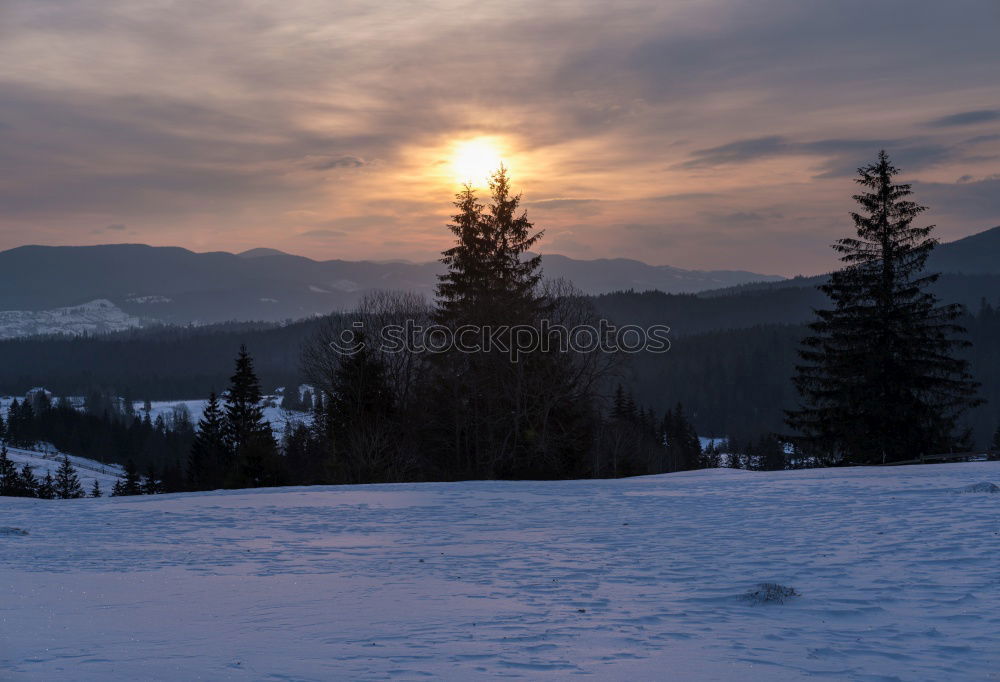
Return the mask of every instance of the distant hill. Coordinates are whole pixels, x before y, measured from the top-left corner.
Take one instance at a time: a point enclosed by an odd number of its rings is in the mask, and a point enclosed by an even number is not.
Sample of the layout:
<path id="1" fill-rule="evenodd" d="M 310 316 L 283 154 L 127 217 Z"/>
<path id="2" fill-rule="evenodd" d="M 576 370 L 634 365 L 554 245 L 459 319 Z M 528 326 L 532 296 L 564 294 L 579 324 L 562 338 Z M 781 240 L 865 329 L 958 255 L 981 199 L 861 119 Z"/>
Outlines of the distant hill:
<path id="1" fill-rule="evenodd" d="M 352 307 L 365 292 L 375 289 L 393 289 L 417 292 L 432 296 L 442 264 L 399 261 L 319 261 L 270 249 L 254 249 L 237 254 L 222 252 L 196 253 L 179 247 L 152 247 L 138 243 L 79 247 L 26 246 L 0 252 L 0 311 L 46 311 L 101 300 L 109 301 L 127 316 L 175 324 L 208 323 L 234 320 L 277 321 L 299 319 Z M 774 281 L 782 278 L 738 271 L 701 271 L 651 265 L 628 259 L 576 260 L 557 255 L 544 255 L 543 268 L 547 277 L 569 279 L 585 293 L 596 294 L 625 289 L 653 289 L 670 293 L 695 292 L 760 280 Z"/>
<path id="2" fill-rule="evenodd" d="M 264 256 L 281 255 L 290 255 L 285 252 L 271 248 L 253 248 L 239 253 L 235 255 L 245 258 L 255 258 Z"/>
<path id="3" fill-rule="evenodd" d="M 115 329 L 119 320 L 180 324 L 254 320 L 271 322 L 306 318 L 353 307 L 364 293 L 375 289 L 407 290 L 432 296 L 442 264 L 436 262 L 315 260 L 267 248 L 253 249 L 237 254 L 222 252 L 196 253 L 179 247 L 153 247 L 136 243 L 82 247 L 26 246 L 0 252 L 0 311 L 17 311 L 18 324 L 0 336 L 22 335 L 34 328 L 57 332 L 61 309 L 103 300 L 112 303 L 104 320 L 94 322 Z M 787 279 L 744 271 L 703 271 L 651 265 L 628 259 L 578 260 L 550 253 L 542 259 L 545 276 L 570 280 L 584 293 L 598 296 L 620 291 L 696 294 L 702 298 L 728 298 L 729 302 L 693 308 L 687 321 L 699 330 L 757 323 L 805 321 L 819 300 L 814 289 L 825 275 Z M 946 273 L 937 289 L 944 299 L 974 306 L 982 296 L 995 301 L 1000 274 L 1000 226 L 941 246 L 932 255 L 930 269 Z M 666 310 L 656 296 L 620 302 L 635 308 L 635 317 L 646 319 L 661 317 Z M 693 305 L 678 298 L 666 306 L 672 313 Z M 780 290 L 787 293 L 751 300 L 738 297 Z M 31 311 L 48 311 L 41 317 L 47 324 L 35 324 Z"/>
<path id="4" fill-rule="evenodd" d="M 951 242 L 940 245 L 933 253 L 929 261 L 929 269 L 940 272 L 970 274 L 1000 274 L 1000 225 L 991 229 Z"/>
<path id="5" fill-rule="evenodd" d="M 932 253 L 928 260 L 927 271 L 948 274 L 980 276 L 981 275 L 1000 275 L 1000 225 L 982 232 L 954 241 L 940 244 Z M 775 281 L 763 281 L 744 283 L 729 287 L 713 289 L 702 293 L 706 297 L 714 297 L 758 291 L 803 287 L 812 288 L 822 283 L 828 275 L 804 276 Z"/>

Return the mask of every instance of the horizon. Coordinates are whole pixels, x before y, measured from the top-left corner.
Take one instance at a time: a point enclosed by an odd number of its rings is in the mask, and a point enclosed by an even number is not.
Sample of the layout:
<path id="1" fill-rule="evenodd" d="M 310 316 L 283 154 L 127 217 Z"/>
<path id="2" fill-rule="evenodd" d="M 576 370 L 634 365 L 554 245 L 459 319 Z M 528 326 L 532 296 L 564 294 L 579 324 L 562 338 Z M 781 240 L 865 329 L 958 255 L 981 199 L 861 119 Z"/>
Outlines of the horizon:
<path id="1" fill-rule="evenodd" d="M 122 2 L 70 3 L 55 9 L 25 0 L 7 3 L 0 33 L 0 84 L 6 96 L 0 127 L 6 173 L 0 184 L 0 248 L 12 248 L 29 231 L 37 244 L 103 244 L 111 238 L 204 251 L 242 251 L 264 244 L 317 259 L 431 261 L 449 244 L 450 203 L 463 178 L 480 182 L 484 168 L 506 163 L 533 222 L 547 233 L 538 250 L 584 260 L 607 255 L 700 270 L 741 270 L 784 275 L 830 271 L 837 262 L 830 243 L 850 233 L 854 170 L 886 148 L 929 212 L 922 218 L 947 242 L 1000 222 L 1000 110 L 996 2 L 972 0 L 958 13 L 952 7 L 906 3 L 745 2 L 584 4 L 473 6 L 450 2 L 409 14 L 356 2 L 332 8 L 310 0 L 233 10 L 185 0 L 166 9 Z"/>
<path id="2" fill-rule="evenodd" d="M 318 262 L 332 261 L 353 262 L 367 262 L 379 264 L 394 263 L 403 263 L 413 265 L 425 265 L 440 262 L 440 258 L 421 260 L 402 258 L 318 258 L 302 253 L 297 253 L 266 246 L 257 246 L 239 250 L 220 249 L 198 250 L 177 244 L 154 244 L 142 242 L 105 242 L 88 244 L 49 244 L 27 243 L 0 249 L 0 253 L 26 247 L 79 248 L 86 247 L 139 246 L 154 248 L 180 248 L 195 254 L 221 253 L 238 256 L 254 251 L 275 251 L 279 253 L 270 255 L 284 255 L 304 258 Z M 830 270 L 815 272 L 800 272 L 792 274 L 761 272 L 745 268 L 705 268 L 691 263 L 687 268 L 670 263 L 651 263 L 643 259 L 624 256 L 575 257 L 566 254 L 547 251 L 532 252 L 544 256 L 560 256 L 578 261 L 626 260 L 638 262 L 649 267 L 660 268 L 673 268 L 696 272 L 706 272 L 739 271 L 769 277 L 779 276 L 786 279 L 805 278 L 827 274 Z M 941 245 L 976 236 L 1000 228 L 1000 224 L 958 236 L 948 241 L 940 240 Z"/>

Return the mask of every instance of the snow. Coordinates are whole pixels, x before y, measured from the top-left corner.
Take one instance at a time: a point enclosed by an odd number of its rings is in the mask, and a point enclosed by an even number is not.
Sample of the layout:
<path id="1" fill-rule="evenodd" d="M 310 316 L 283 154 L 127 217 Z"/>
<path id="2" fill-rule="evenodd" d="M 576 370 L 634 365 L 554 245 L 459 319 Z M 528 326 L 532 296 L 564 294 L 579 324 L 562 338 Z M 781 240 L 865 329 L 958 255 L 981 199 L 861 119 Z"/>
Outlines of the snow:
<path id="1" fill-rule="evenodd" d="M 68 456 L 69 461 L 77 471 L 78 478 L 85 491 L 89 496 L 94 479 L 98 481 L 104 495 L 110 495 L 111 490 L 117 478 L 123 474 L 122 466 L 115 464 L 106 464 L 86 458 L 74 456 Z M 20 469 L 26 462 L 33 467 L 35 477 L 40 480 L 49 471 L 54 477 L 64 455 L 52 448 L 44 447 L 34 450 L 21 449 L 8 446 L 8 457 Z"/>
<path id="2" fill-rule="evenodd" d="M 0 311 L 0 339 L 12 338 L 42 334 L 61 334 L 78 335 L 86 333 L 100 333 L 124 330 L 142 325 L 142 320 L 127 314 L 110 301 L 105 299 L 99 299 L 76 306 L 36 311 L 14 310 Z"/>
<path id="3" fill-rule="evenodd" d="M 596 679 L 791 680 L 813 677 L 841 680 L 986 680 L 1000 669 L 999 495 L 955 495 L 964 486 L 1000 479 L 1000 461 L 916 466 L 763 472 L 712 470 L 610 481 L 482 482 L 295 488 L 59 501 L 0 498 L 1 524 L 29 534 L 0 536 L 0 676 L 23 680 L 181 680 L 482 679 L 489 675 L 552 680 L 587 673 Z M 782 602 L 757 603 L 746 596 L 768 583 L 795 590 Z"/>
<path id="4" fill-rule="evenodd" d="M 307 412 L 301 412 L 286 410 L 280 407 L 281 395 L 266 395 L 263 401 L 263 414 L 265 419 L 271 426 L 276 438 L 280 441 L 288 424 L 297 422 L 304 423 L 311 423 L 311 414 Z M 150 418 L 155 421 L 158 416 L 162 416 L 169 425 L 176 411 L 186 409 L 193 425 L 197 425 L 208 403 L 208 399 L 190 399 L 188 400 L 158 401 L 151 402 Z M 143 414 L 143 401 L 136 401 L 133 406 L 136 414 Z"/>

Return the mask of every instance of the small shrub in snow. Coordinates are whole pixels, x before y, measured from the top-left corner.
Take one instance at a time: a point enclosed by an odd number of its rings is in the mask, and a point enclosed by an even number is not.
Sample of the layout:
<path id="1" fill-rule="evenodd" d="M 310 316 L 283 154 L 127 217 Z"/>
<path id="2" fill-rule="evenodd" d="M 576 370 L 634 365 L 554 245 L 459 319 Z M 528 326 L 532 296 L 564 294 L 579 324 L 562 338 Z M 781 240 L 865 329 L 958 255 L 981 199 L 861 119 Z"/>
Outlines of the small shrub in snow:
<path id="1" fill-rule="evenodd" d="M 24 536 L 28 535 L 28 531 L 20 528 L 14 527 L 0 527 L 0 536 Z"/>
<path id="2" fill-rule="evenodd" d="M 789 599 L 801 595 L 794 588 L 788 587 L 775 583 L 761 583 L 754 588 L 743 595 L 743 599 L 753 604 L 776 603 L 782 604 Z"/>
<path id="3" fill-rule="evenodd" d="M 1000 493 L 1000 487 L 990 482 L 981 482 L 979 483 L 971 484 L 959 489 L 958 492 L 963 493 Z"/>

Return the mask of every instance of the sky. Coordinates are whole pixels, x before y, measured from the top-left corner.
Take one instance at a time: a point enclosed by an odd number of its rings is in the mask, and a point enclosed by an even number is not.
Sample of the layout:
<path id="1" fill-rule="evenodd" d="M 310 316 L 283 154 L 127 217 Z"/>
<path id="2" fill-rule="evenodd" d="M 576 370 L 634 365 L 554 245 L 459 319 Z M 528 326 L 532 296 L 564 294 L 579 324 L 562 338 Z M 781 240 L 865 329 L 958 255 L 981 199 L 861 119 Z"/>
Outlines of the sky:
<path id="1" fill-rule="evenodd" d="M 1000 225 L 1000 7 L 998 0 L 621 0 L 471 2 L 436 0 L 420 3 L 361 0 L 0 0 L 0 249 L 26 244 L 150 243 L 208 251 L 271 247 L 316 258 L 433 260 L 449 243 L 448 220 L 470 148 L 507 166 L 535 227 L 546 230 L 537 250 L 580 258 L 626 257 L 691 269 L 743 269 L 770 274 L 814 274 L 835 266 L 832 241 L 849 233 L 855 170 L 886 147 L 944 242 Z"/>

